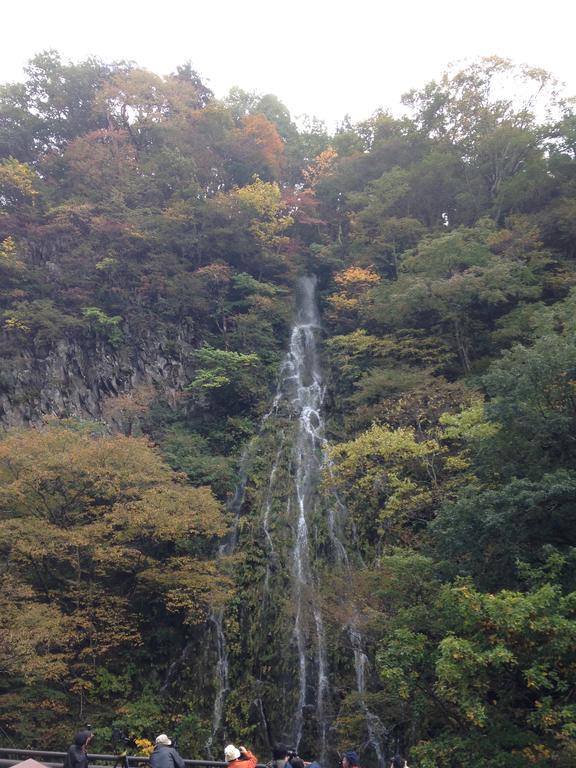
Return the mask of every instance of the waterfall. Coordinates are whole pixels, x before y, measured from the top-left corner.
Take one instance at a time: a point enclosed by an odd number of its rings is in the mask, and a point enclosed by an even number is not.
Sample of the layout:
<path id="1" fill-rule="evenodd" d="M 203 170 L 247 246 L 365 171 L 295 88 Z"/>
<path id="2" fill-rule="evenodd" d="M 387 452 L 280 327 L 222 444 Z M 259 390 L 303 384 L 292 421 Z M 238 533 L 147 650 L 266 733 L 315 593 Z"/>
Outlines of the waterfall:
<path id="1" fill-rule="evenodd" d="M 224 618 L 224 607 L 219 607 L 210 614 L 209 621 L 214 629 L 217 660 L 216 667 L 216 692 L 213 707 L 210 735 L 205 746 L 208 756 L 212 758 L 212 749 L 215 738 L 222 725 L 224 707 L 229 688 L 229 660 L 223 622 Z M 237 544 L 240 516 L 244 502 L 248 475 L 247 468 L 251 450 L 254 441 L 252 440 L 242 453 L 239 465 L 239 475 L 234 494 L 228 506 L 234 517 L 233 529 L 219 549 L 219 557 L 233 554 Z"/>
<path id="2" fill-rule="evenodd" d="M 340 569 L 350 570 L 350 558 L 359 559 L 354 536 L 349 550 L 343 542 L 342 528 L 346 510 L 330 480 L 332 473 L 324 432 L 323 409 L 325 390 L 320 367 L 317 338 L 320 330 L 320 319 L 315 299 L 316 277 L 304 276 L 298 282 L 296 316 L 291 330 L 289 346 L 279 369 L 277 388 L 269 411 L 264 415 L 258 433 L 245 450 L 240 463 L 239 481 L 229 509 L 234 513 L 234 529 L 219 551 L 222 556 L 232 554 L 236 548 L 241 514 L 245 496 L 248 462 L 260 438 L 267 440 L 270 468 L 267 482 L 263 484 L 259 510 L 259 517 L 267 563 L 263 580 L 262 615 L 275 606 L 270 601 L 274 563 L 280 566 L 275 578 L 291 590 L 292 653 L 296 655 L 293 694 L 293 709 L 285 735 L 298 750 L 303 737 L 306 713 L 314 713 L 319 741 L 319 759 L 325 759 L 330 721 L 330 687 L 326 634 L 318 588 L 317 559 L 314 536 L 318 530 L 326 533 L 331 549 L 331 562 Z M 382 742 L 385 732 L 383 725 L 369 709 L 365 699 L 367 658 L 357 620 L 352 620 L 347 628 L 353 652 L 356 686 L 367 727 L 368 739 L 380 766 L 384 765 Z M 216 671 L 216 691 L 213 708 L 211 731 L 206 747 L 210 757 L 214 740 L 222 727 L 225 702 L 230 687 L 228 654 L 223 626 L 224 609 L 217 609 L 210 618 L 214 631 L 217 660 Z M 276 524 L 286 525 L 291 534 L 291 541 L 276 538 Z M 268 724 L 262 699 L 259 695 L 256 700 L 260 722 Z M 277 489 L 279 475 L 286 484 L 280 494 Z M 331 487 L 322 487 L 320 481 L 324 475 Z M 282 499 L 281 508 L 273 507 L 274 499 Z"/>
<path id="3" fill-rule="evenodd" d="M 280 458 L 284 447 L 285 437 L 285 432 L 282 432 L 278 450 L 269 477 L 262 521 L 262 528 L 264 533 L 268 556 L 263 591 L 266 598 L 268 593 L 270 574 L 270 562 L 275 550 L 273 541 L 269 526 L 272 507 L 273 491 Z"/>
<path id="4" fill-rule="evenodd" d="M 360 698 L 360 704 L 364 717 L 368 734 L 367 744 L 374 750 L 379 768 L 384 768 L 385 764 L 384 748 L 383 744 L 387 736 L 386 728 L 376 714 L 370 710 L 366 701 L 366 668 L 368 664 L 368 658 L 364 650 L 364 640 L 358 625 L 358 619 L 355 615 L 347 627 L 353 651 L 355 673 L 356 679 L 356 688 Z M 333 482 L 330 491 L 333 502 L 328 511 L 328 525 L 336 562 L 345 569 L 350 570 L 351 566 L 348 551 L 338 535 L 337 530 L 346 514 L 346 510 L 335 488 Z M 324 463 L 324 472 L 333 480 L 333 470 L 331 461 L 326 453 Z M 357 549 L 354 531 L 354 549 Z M 355 552 L 357 559 L 361 559 L 359 554 Z"/>
<path id="5" fill-rule="evenodd" d="M 299 512 L 297 533 L 294 550 L 296 614 L 295 627 L 299 656 L 300 693 L 295 720 L 294 743 L 298 746 L 302 732 L 302 714 L 306 697 L 306 638 L 302 627 L 303 595 L 308 591 L 316 630 L 317 648 L 317 666 L 316 707 L 317 717 L 322 729 L 322 755 L 326 748 L 327 724 L 326 704 L 328 699 L 329 687 L 325 637 L 322 617 L 313 585 L 313 575 L 311 571 L 308 520 L 314 483 L 322 472 L 332 478 L 332 464 L 327 454 L 322 411 L 324 392 L 319 364 L 315 333 L 320 325 L 315 299 L 315 278 L 303 278 L 301 282 L 300 310 L 292 331 L 289 351 L 282 369 L 285 375 L 284 385 L 289 392 L 291 384 L 295 392 L 293 403 L 298 415 L 298 428 L 296 442 L 296 494 Z M 366 667 L 368 660 L 363 648 L 363 638 L 354 619 L 348 628 L 353 650 L 357 689 L 366 723 L 369 744 L 374 750 L 379 766 L 385 766 L 383 743 L 385 729 L 378 717 L 370 711 L 366 702 Z M 350 568 L 349 553 L 342 541 L 340 530 L 342 521 L 346 515 L 345 508 L 332 484 L 330 489 L 326 520 L 335 562 L 341 567 Z M 274 401 L 277 408 L 280 399 L 278 393 Z"/>
<path id="6" fill-rule="evenodd" d="M 366 667 L 368 663 L 368 659 L 363 649 L 363 637 L 354 622 L 348 627 L 354 654 L 354 661 L 356 677 L 357 690 L 361 698 L 361 706 L 366 723 L 368 734 L 368 743 L 373 749 L 376 755 L 378 765 L 382 767 L 385 765 L 385 760 L 383 746 L 383 742 L 387 736 L 385 727 L 378 717 L 373 713 L 369 709 L 365 699 L 366 687 Z"/>
<path id="7" fill-rule="evenodd" d="M 287 501 L 289 516 L 292 497 L 295 502 L 295 515 L 291 565 L 294 612 L 294 635 L 298 657 L 298 697 L 293 719 L 292 741 L 297 749 L 302 737 L 304 709 L 313 705 L 321 730 L 322 753 L 325 749 L 327 732 L 327 705 L 329 689 L 325 632 L 312 564 L 309 526 L 323 458 L 322 447 L 323 443 L 321 410 L 324 394 L 318 358 L 316 336 L 321 326 L 315 300 L 315 277 L 302 277 L 298 287 L 298 310 L 291 334 L 289 348 L 281 367 L 277 392 L 269 416 L 285 404 L 295 423 L 293 457 L 293 490 Z M 263 521 L 263 527 L 268 536 L 268 524 L 270 509 L 268 500 Z M 315 665 L 315 680 L 311 686 L 311 668 Z M 308 700 L 310 689 L 314 691 L 315 703 Z M 271 483 L 276 471 L 277 461 L 272 468 Z M 312 654 L 310 645 L 311 638 L 315 647 Z"/>

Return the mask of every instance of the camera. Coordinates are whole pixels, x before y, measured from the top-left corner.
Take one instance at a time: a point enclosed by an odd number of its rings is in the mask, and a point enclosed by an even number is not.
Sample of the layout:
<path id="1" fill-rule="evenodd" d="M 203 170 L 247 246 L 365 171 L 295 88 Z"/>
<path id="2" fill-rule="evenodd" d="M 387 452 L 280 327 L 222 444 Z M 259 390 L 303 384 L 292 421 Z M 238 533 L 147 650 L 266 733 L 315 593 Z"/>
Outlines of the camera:
<path id="1" fill-rule="evenodd" d="M 111 741 L 115 748 L 117 744 L 122 744 L 128 747 L 135 748 L 136 746 L 134 739 L 127 735 L 123 729 L 117 727 L 113 729 L 111 736 Z"/>
<path id="2" fill-rule="evenodd" d="M 292 749 L 288 749 L 287 752 L 287 756 L 289 760 L 290 760 L 299 756 L 296 750 Z"/>

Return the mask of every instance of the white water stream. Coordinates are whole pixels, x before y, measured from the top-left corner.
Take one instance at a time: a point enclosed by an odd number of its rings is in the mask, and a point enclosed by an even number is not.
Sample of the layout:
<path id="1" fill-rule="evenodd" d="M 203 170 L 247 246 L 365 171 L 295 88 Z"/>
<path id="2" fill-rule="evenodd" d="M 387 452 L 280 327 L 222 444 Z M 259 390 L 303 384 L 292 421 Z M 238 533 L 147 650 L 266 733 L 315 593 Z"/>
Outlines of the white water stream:
<path id="1" fill-rule="evenodd" d="M 299 284 L 297 314 L 291 333 L 289 348 L 281 366 L 277 392 L 268 419 L 284 405 L 295 423 L 294 442 L 292 456 L 293 469 L 292 473 L 293 489 L 285 503 L 291 506 L 293 498 L 296 506 L 290 569 L 292 581 L 294 616 L 294 635 L 298 656 L 298 697 L 293 719 L 292 742 L 297 749 L 302 737 L 303 714 L 306 707 L 313 706 L 321 729 L 322 752 L 326 743 L 327 729 L 327 705 L 329 689 L 325 632 L 311 560 L 310 533 L 310 521 L 323 458 L 322 447 L 323 443 L 321 410 L 324 394 L 318 358 L 316 336 L 320 328 L 320 321 L 315 299 L 315 277 L 302 277 Z M 270 542 L 269 523 L 272 489 L 280 450 L 272 469 L 262 524 L 266 537 Z"/>
<path id="2" fill-rule="evenodd" d="M 330 689 L 326 637 L 315 573 L 311 531 L 317 525 L 327 528 L 336 567 L 350 569 L 348 550 L 342 542 L 340 531 L 346 511 L 335 491 L 330 492 L 330 502 L 322 520 L 313 518 L 318 511 L 318 490 L 322 473 L 331 469 L 327 455 L 322 410 L 325 391 L 319 361 L 317 339 L 320 328 L 320 320 L 315 298 L 316 278 L 308 276 L 299 279 L 297 313 L 291 332 L 289 348 L 280 368 L 278 386 L 270 411 L 263 418 L 260 433 L 269 419 L 282 412 L 293 425 L 290 434 L 293 441 L 289 471 L 292 487 L 287 494 L 284 510 L 293 532 L 290 562 L 283 566 L 292 575 L 293 635 L 298 658 L 297 672 L 298 694 L 292 721 L 292 743 L 297 749 L 302 739 L 305 712 L 314 711 L 320 733 L 322 758 L 325 754 L 330 721 L 329 710 Z M 382 741 L 385 734 L 382 724 L 370 711 L 365 701 L 367 657 L 363 649 L 363 638 L 355 622 L 351 622 L 348 631 L 353 651 L 357 690 L 360 695 L 368 733 L 368 743 L 373 748 L 380 766 L 384 765 Z M 222 726 L 224 706 L 229 687 L 228 656 L 223 628 L 223 611 L 219 610 L 210 617 L 215 630 L 217 657 L 216 680 L 217 686 L 213 710 L 211 734 L 206 746 L 209 756 L 215 738 Z M 272 507 L 276 477 L 287 439 L 287 430 L 280 430 L 277 448 L 266 488 L 262 509 L 261 523 L 268 555 L 268 564 L 264 581 L 264 593 L 267 597 L 271 561 L 277 555 L 273 540 Z M 221 549 L 221 555 L 231 554 L 236 548 L 239 518 L 244 500 L 249 446 L 242 458 L 238 486 L 230 508 L 235 514 L 235 529 Z"/>
<path id="3" fill-rule="evenodd" d="M 223 723 L 223 716 L 226 697 L 230 689 L 229 680 L 229 660 L 224 628 L 224 607 L 220 607 L 213 611 L 209 619 L 214 629 L 216 645 L 217 662 L 216 667 L 216 692 L 213 707 L 210 735 L 205 746 L 208 756 L 213 758 L 213 745 Z M 245 497 L 246 486 L 248 477 L 247 466 L 253 441 L 251 441 L 242 453 L 239 466 L 239 476 L 234 495 L 228 506 L 234 517 L 234 521 L 232 531 L 219 549 L 219 556 L 225 556 L 233 554 L 237 544 L 240 517 Z"/>

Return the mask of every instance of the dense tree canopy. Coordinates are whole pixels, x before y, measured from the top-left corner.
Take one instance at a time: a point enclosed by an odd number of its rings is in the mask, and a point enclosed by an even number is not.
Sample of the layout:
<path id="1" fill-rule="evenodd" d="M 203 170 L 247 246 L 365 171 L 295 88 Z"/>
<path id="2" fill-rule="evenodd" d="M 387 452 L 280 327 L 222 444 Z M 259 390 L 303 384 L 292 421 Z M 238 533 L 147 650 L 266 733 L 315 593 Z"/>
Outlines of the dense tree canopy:
<path id="1" fill-rule="evenodd" d="M 263 754 L 282 726 L 294 676 L 286 544 L 296 523 L 284 510 L 293 467 L 293 413 L 277 413 L 269 426 L 277 376 L 288 338 L 297 275 L 316 273 L 321 306 L 326 444 L 310 525 L 320 608 L 329 636 L 331 747 L 361 749 L 364 764 L 376 766 L 375 726 L 387 758 L 399 750 L 420 768 L 568 768 L 576 751 L 575 565 L 576 277 L 576 115 L 548 73 L 495 58 L 479 60 L 407 94 L 401 119 L 383 110 L 357 124 L 345 119 L 333 137 L 312 117 L 296 122 L 278 97 L 236 89 L 218 100 L 189 62 L 163 77 L 128 62 L 66 62 L 52 50 L 31 60 L 23 82 L 0 86 L 0 422 L 7 428 L 0 441 L 0 706 L 4 740 L 62 747 L 75 725 L 97 719 L 103 751 L 114 723 L 141 737 L 169 729 L 191 757 L 207 751 L 211 736 L 251 740 Z M 230 678 L 219 731 L 211 733 L 218 680 L 213 646 L 226 639 Z M 312 754 L 322 742 L 312 716 L 304 711 L 305 748 Z M 350 545 L 348 565 L 332 554 L 337 534 Z M 358 676 L 358 632 L 366 644 L 363 689 Z M 240 542 L 234 554 L 222 542 Z"/>

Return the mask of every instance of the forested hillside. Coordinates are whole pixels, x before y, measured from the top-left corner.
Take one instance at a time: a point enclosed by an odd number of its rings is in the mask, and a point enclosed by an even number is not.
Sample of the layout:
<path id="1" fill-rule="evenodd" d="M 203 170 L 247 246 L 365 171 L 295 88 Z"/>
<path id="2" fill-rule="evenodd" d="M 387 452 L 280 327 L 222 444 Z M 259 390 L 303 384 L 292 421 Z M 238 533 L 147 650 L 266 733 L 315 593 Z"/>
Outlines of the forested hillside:
<path id="1" fill-rule="evenodd" d="M 274 741 L 296 742 L 302 755 L 336 765 L 336 751 L 355 746 L 367 768 L 383 765 L 398 751 L 416 768 L 568 768 L 576 760 L 576 111 L 549 74 L 492 57 L 456 70 L 405 96 L 403 117 L 383 111 L 356 125 L 345 119 L 333 136 L 315 119 L 295 121 L 277 97 L 237 89 L 217 100 L 189 63 L 163 78 L 125 62 L 66 62 L 51 50 L 30 61 L 24 82 L 0 86 L 0 743 L 62 748 L 76 728 L 89 721 L 97 731 L 96 748 L 107 753 L 114 725 L 139 739 L 169 732 L 187 757 L 221 756 L 224 742 L 246 742 L 264 759 Z"/>

